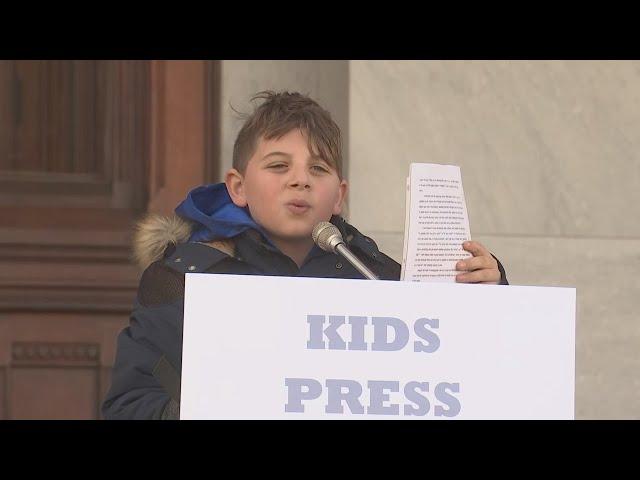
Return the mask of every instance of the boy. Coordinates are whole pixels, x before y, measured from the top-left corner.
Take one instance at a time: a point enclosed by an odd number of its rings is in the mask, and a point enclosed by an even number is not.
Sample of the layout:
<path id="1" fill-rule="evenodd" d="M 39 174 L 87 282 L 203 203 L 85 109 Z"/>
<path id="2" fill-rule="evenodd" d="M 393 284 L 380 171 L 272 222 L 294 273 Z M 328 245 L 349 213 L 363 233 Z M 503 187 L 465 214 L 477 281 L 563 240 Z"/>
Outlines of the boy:
<path id="1" fill-rule="evenodd" d="M 342 176 L 340 130 L 327 112 L 311 99 L 297 93 L 263 92 L 252 98 L 265 100 L 245 122 L 234 144 L 233 167 L 227 172 L 224 183 L 202 186 L 192 190 L 176 209 L 177 217 L 151 217 L 140 223 L 134 244 L 137 260 L 144 269 L 130 325 L 120 333 L 111 387 L 101 409 L 106 419 L 179 419 L 179 374 L 181 370 L 184 273 L 194 272 L 346 278 L 364 278 L 356 269 L 336 255 L 322 250 L 314 244 L 310 233 L 318 222 L 331 221 L 341 232 L 350 249 L 382 280 L 400 280 L 400 265 L 377 249 L 376 244 L 340 217 L 349 186 Z M 465 242 L 464 248 L 473 254 L 472 258 L 459 262 L 457 282 L 507 284 L 503 267 L 479 242 Z M 238 299 L 212 299 L 212 310 L 216 301 L 243 301 L 245 292 L 238 292 Z"/>

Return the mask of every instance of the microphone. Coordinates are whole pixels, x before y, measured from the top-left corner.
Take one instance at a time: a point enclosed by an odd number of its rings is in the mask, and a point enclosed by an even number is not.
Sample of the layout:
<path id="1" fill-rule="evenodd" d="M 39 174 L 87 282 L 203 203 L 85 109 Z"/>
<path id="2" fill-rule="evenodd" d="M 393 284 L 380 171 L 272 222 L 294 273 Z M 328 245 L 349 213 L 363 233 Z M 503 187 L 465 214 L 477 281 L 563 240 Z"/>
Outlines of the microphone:
<path id="1" fill-rule="evenodd" d="M 314 228 L 312 234 L 313 241 L 322 249 L 329 252 L 339 254 L 343 257 L 361 273 L 368 279 L 375 280 L 379 279 L 369 268 L 348 249 L 338 228 L 331 223 L 325 221 L 317 224 Z"/>

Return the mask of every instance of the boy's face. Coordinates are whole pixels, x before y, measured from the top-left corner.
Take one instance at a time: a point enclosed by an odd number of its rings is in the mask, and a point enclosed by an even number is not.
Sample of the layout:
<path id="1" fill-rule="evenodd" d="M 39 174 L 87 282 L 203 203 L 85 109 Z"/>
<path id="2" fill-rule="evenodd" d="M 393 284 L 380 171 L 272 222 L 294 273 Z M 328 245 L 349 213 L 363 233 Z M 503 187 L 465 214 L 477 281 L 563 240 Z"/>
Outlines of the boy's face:
<path id="1" fill-rule="evenodd" d="M 227 174 L 226 183 L 233 202 L 240 207 L 248 206 L 253 219 L 264 228 L 274 241 L 294 242 L 299 241 L 307 242 L 311 240 L 311 232 L 318 222 L 329 220 L 333 214 L 337 215 L 341 213 L 347 190 L 347 182 L 339 179 L 336 170 L 323 160 L 312 155 L 308 148 L 306 135 L 297 129 L 289 132 L 279 139 L 268 140 L 261 138 L 253 155 L 247 165 L 244 176 L 232 168 Z"/>

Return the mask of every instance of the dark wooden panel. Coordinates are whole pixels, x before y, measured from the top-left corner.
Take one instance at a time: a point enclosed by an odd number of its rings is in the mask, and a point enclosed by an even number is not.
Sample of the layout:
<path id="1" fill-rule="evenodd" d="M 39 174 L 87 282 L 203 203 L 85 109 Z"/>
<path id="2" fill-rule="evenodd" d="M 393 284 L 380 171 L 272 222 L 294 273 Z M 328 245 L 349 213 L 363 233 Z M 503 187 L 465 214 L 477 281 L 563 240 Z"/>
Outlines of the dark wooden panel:
<path id="1" fill-rule="evenodd" d="M 127 209 L 143 212 L 147 197 L 147 177 L 149 144 L 149 61 L 33 61 L 0 61 L 0 120 L 3 126 L 0 133 L 0 205 L 88 207 Z"/>
<path id="2" fill-rule="evenodd" d="M 42 69 L 43 63 L 39 61 L 14 61 L 11 69 L 10 88 L 6 93 L 11 100 L 12 107 L 12 122 L 6 126 L 11 133 L 11 170 L 30 172 L 43 171 L 44 164 L 48 158 L 48 138 L 46 143 L 42 141 L 47 131 L 41 127 L 50 122 L 46 101 L 43 97 L 42 85 L 47 85 L 42 77 Z"/>
<path id="3" fill-rule="evenodd" d="M 73 61 L 72 78 L 73 88 L 72 92 L 77 100 L 72 103 L 72 118 L 74 122 L 73 128 L 74 138 L 73 155 L 71 159 L 71 171 L 79 173 L 93 173 L 100 174 L 98 158 L 101 158 L 100 151 L 101 146 L 97 145 L 100 131 L 97 122 L 100 116 L 97 92 L 97 71 L 99 62 L 93 61 Z"/>
<path id="4" fill-rule="evenodd" d="M 93 171 L 88 158 L 95 156 L 96 119 L 105 109 L 105 105 L 98 105 L 96 93 L 96 75 L 97 61 L 19 60 L 3 62 L 0 66 L 2 70 L 0 88 L 1 103 L 11 106 L 3 114 L 4 125 L 8 135 L 1 139 L 10 142 L 1 148 L 9 152 L 11 161 L 2 165 L 4 169 L 26 172 L 88 173 Z"/>
<path id="5" fill-rule="evenodd" d="M 13 75 L 12 62 L 5 60 L 0 60 L 0 100 L 0 124 L 5 127 L 0 129 L 0 171 L 6 171 L 12 168 L 13 161 L 12 154 L 12 142 L 13 134 L 9 127 L 14 121 L 13 115 L 12 94 Z"/>
<path id="6" fill-rule="evenodd" d="M 73 140 L 75 135 L 71 107 L 73 100 L 73 95 L 71 81 L 71 75 L 72 61 L 50 61 L 40 62 L 42 66 L 41 81 L 44 85 L 41 105 L 46 109 L 44 114 L 45 122 L 36 114 L 30 124 L 41 127 L 41 144 L 45 147 L 42 159 L 37 159 L 42 166 L 41 171 L 75 173 L 71 169 L 73 155 Z"/>
<path id="7" fill-rule="evenodd" d="M 6 375 L 5 368 L 0 367 L 0 420 L 3 420 L 7 418 L 6 405 L 6 389 L 5 385 L 6 379 Z"/>
<path id="8" fill-rule="evenodd" d="M 36 367 L 15 367 L 10 370 L 9 412 L 12 419 L 94 419 L 98 418 L 98 369 L 89 367 L 71 368 Z"/>

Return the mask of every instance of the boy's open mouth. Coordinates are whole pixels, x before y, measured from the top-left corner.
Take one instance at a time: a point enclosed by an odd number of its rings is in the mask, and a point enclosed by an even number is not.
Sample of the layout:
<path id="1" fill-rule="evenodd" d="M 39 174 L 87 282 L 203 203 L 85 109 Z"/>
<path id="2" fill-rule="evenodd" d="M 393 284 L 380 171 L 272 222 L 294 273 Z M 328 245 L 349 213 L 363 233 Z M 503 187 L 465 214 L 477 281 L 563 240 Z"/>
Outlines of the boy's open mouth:
<path id="1" fill-rule="evenodd" d="M 285 204 L 289 211 L 295 214 L 302 214 L 307 212 L 311 207 L 309 203 L 303 200 L 293 200 Z"/>

